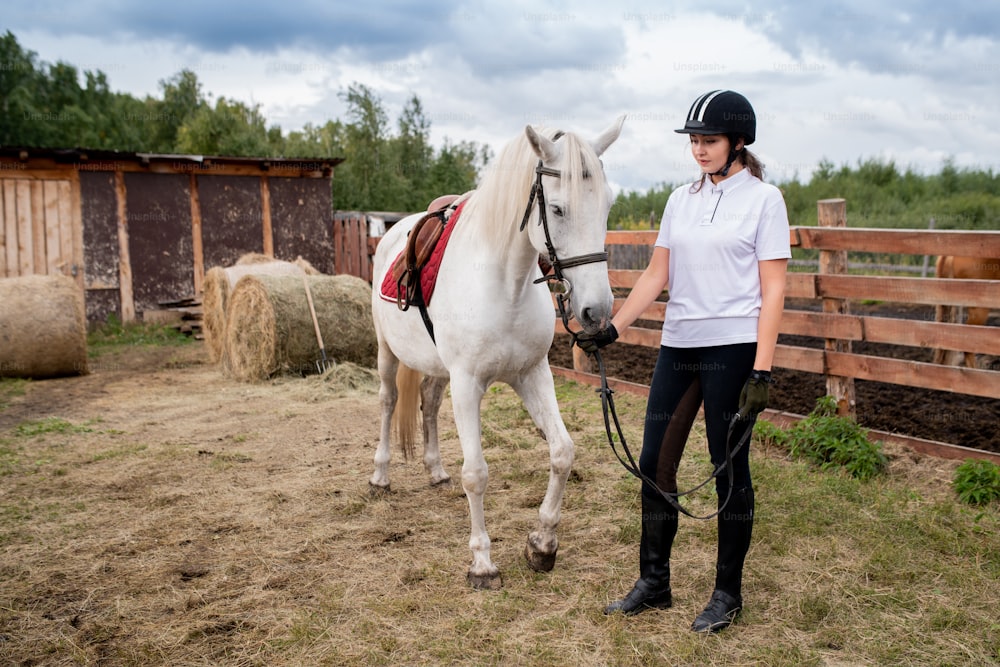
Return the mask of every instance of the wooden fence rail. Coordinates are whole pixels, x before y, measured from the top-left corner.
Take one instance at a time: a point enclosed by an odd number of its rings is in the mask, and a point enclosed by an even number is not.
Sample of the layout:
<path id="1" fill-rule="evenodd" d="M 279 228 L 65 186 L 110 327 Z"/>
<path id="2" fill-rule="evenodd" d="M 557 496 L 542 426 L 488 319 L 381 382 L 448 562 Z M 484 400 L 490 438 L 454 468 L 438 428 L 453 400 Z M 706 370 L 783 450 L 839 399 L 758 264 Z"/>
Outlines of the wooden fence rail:
<path id="1" fill-rule="evenodd" d="M 1000 308 L 1000 281 L 900 277 L 877 275 L 848 275 L 848 268 L 854 272 L 860 267 L 845 262 L 848 251 L 904 255 L 949 255 L 1000 259 L 1000 232 L 866 229 L 844 227 L 846 206 L 842 199 L 818 202 L 820 223 L 827 227 L 792 227 L 789 237 L 792 247 L 819 250 L 818 272 L 790 272 L 786 280 L 787 303 L 779 333 L 818 339 L 824 343 L 821 349 L 779 344 L 774 360 L 777 367 L 819 374 L 825 378 L 828 394 L 836 397 L 840 413 L 853 415 L 857 409 L 853 381 L 865 380 L 965 394 L 971 397 L 1000 398 L 1000 371 L 942 365 L 852 352 L 852 343 L 860 342 L 934 349 L 959 350 L 1000 357 L 1000 337 L 996 327 L 851 314 L 849 304 L 867 302 Z M 607 240 L 612 267 L 633 266 L 637 258 L 648 257 L 657 231 L 610 231 Z M 893 434 L 879 434 L 883 439 L 896 440 L 926 453 L 954 457 L 976 456 L 1000 462 L 998 455 Z M 621 342 L 657 348 L 660 343 L 660 329 L 632 327 L 622 333 Z M 608 274 L 618 294 L 633 287 L 642 270 L 614 268 Z M 638 319 L 660 324 L 663 320 L 666 303 L 656 301 Z M 556 371 L 582 381 L 593 380 L 579 363 L 573 370 Z M 794 309 L 791 304 L 811 301 L 813 310 Z M 616 311 L 625 298 L 616 298 Z"/>
<path id="2" fill-rule="evenodd" d="M 851 314 L 849 304 L 874 301 L 907 304 L 1000 308 L 1000 281 L 902 277 L 875 275 L 848 275 L 847 251 L 908 255 L 949 255 L 1000 259 L 1000 232 L 846 228 L 844 200 L 825 200 L 818 203 L 821 227 L 794 227 L 789 231 L 792 248 L 817 249 L 820 253 L 819 272 L 788 272 L 785 293 L 788 301 L 779 333 L 823 340 L 822 348 L 778 344 L 774 366 L 823 375 L 826 379 L 827 393 L 837 399 L 840 413 L 854 416 L 856 409 L 853 384 L 856 379 L 965 394 L 974 397 L 1000 398 L 1000 371 L 957 367 L 852 352 L 852 344 L 858 342 L 969 352 L 1000 357 L 1000 337 L 996 327 Z M 606 242 L 613 268 L 616 256 L 630 262 L 648 252 L 657 237 L 657 231 L 609 231 Z M 611 287 L 616 288 L 615 311 L 625 302 L 622 293 L 634 286 L 641 269 L 609 269 Z M 660 344 L 660 329 L 632 326 L 621 335 L 620 342 L 657 348 Z M 662 324 L 666 303 L 657 300 L 638 319 Z M 585 368 L 577 367 L 562 374 L 579 378 L 586 376 Z M 805 300 L 814 302 L 812 311 L 790 307 Z M 563 333 L 561 322 L 556 321 L 556 333 Z M 370 252 L 378 239 L 369 239 Z"/>
<path id="3" fill-rule="evenodd" d="M 853 315 L 848 312 L 817 312 L 786 309 L 779 332 L 843 342 L 863 341 L 884 344 L 968 351 L 988 355 L 1000 355 L 1000 337 L 995 327 Z M 956 367 L 856 354 L 838 349 L 819 349 L 778 345 L 775 362 L 780 367 L 837 377 L 870 380 L 1000 399 L 1000 372 Z M 1000 281 L 894 277 L 813 273 L 788 273 L 786 298 L 817 300 L 865 301 L 995 308 L 1000 306 Z M 949 254 L 1000 258 L 1000 232 L 812 228 L 792 227 L 790 238 L 793 247 L 815 248 L 824 251 L 864 250 L 895 254 Z M 610 231 L 607 238 L 607 245 L 653 245 L 656 231 Z M 660 330 L 631 328 L 622 335 L 621 342 L 659 347 Z M 613 287 L 629 289 L 635 284 L 641 270 L 612 270 L 608 273 Z M 639 317 L 643 320 L 662 322 L 666 303 L 656 302 Z M 841 409 L 846 415 L 855 412 L 853 403 L 840 401 Z M 625 297 L 616 298 L 617 309 Z"/>

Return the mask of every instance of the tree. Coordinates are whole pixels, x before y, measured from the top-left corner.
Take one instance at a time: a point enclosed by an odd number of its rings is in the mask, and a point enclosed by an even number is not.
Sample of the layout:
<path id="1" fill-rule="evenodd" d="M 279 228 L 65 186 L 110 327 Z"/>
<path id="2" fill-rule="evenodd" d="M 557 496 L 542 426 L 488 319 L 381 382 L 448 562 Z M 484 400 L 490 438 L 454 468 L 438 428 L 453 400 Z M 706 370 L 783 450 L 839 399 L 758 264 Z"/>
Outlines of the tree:
<path id="1" fill-rule="evenodd" d="M 277 153 L 286 157 L 312 157 L 323 158 L 340 157 L 344 154 L 345 134 L 345 126 L 339 120 L 327 121 L 323 126 L 317 126 L 307 123 L 302 130 L 289 132 L 288 136 L 272 141 L 272 146 L 278 149 Z"/>
<path id="2" fill-rule="evenodd" d="M 492 156 L 488 147 L 465 141 L 453 144 L 445 137 L 444 144 L 436 156 L 431 169 L 428 194 L 433 193 L 429 200 L 434 196 L 448 193 L 461 194 L 474 188 L 480 172 L 488 163 Z"/>
<path id="3" fill-rule="evenodd" d="M 265 121 L 258 106 L 249 107 L 241 102 L 230 101 L 220 96 L 214 108 L 204 105 L 178 129 L 177 147 L 180 152 L 207 155 L 248 156 L 267 156 L 270 152 Z"/>
<path id="4" fill-rule="evenodd" d="M 402 111 L 398 121 L 399 135 L 390 142 L 390 149 L 394 156 L 392 161 L 400 178 L 396 180 L 406 185 L 397 197 L 402 210 L 419 210 L 437 195 L 428 192 L 430 175 L 434 154 L 429 142 L 430 123 L 424 115 L 421 102 L 414 94 L 407 102 Z"/>
<path id="5" fill-rule="evenodd" d="M 160 80 L 160 86 L 163 92 L 163 97 L 161 101 L 152 100 L 149 105 L 152 118 L 155 122 L 151 145 L 148 150 L 159 152 L 171 152 L 177 149 L 181 127 L 192 120 L 197 113 L 209 106 L 201 92 L 201 85 L 193 71 L 184 68 L 168 80 Z"/>
<path id="6" fill-rule="evenodd" d="M 618 195 L 609 214 L 609 229 L 650 229 L 650 221 L 654 223 L 652 228 L 657 228 L 667 200 L 674 187 L 674 185 L 662 184 L 652 188 L 644 193 L 633 191 L 623 192 Z"/>
<path id="7" fill-rule="evenodd" d="M 362 84 L 354 83 L 341 96 L 348 105 L 347 114 L 350 121 L 345 127 L 344 164 L 339 170 L 333 185 L 334 203 L 337 208 L 346 209 L 372 210 L 376 201 L 384 206 L 392 203 L 392 192 L 399 193 L 402 187 L 395 187 L 392 181 L 397 176 L 390 164 L 387 168 L 385 151 L 388 132 L 388 118 L 380 100 L 372 90 Z"/>
<path id="8" fill-rule="evenodd" d="M 27 121 L 35 113 L 34 102 L 34 94 L 38 83 L 36 69 L 37 55 L 33 52 L 23 50 L 12 33 L 8 31 L 0 39 L 0 144 L 9 145 L 28 145 L 33 141 L 32 125 Z"/>

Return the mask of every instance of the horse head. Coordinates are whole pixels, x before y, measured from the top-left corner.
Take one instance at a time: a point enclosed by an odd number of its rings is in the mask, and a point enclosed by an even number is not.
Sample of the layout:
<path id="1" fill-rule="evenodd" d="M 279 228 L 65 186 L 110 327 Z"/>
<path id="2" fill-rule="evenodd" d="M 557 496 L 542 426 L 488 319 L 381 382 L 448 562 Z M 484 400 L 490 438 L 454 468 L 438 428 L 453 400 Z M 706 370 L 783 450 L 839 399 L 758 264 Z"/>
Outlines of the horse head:
<path id="1" fill-rule="evenodd" d="M 566 300 L 573 316 L 585 331 L 592 332 L 607 326 L 612 314 L 613 298 L 608 279 L 607 255 L 605 249 L 608 215 L 612 201 L 612 193 L 606 179 L 600 157 L 619 136 L 625 117 L 621 116 L 594 140 L 586 141 L 571 133 L 559 133 L 550 138 L 529 125 L 525 131 L 531 147 L 539 161 L 536 170 L 536 186 L 532 194 L 538 201 L 538 210 L 533 213 L 529 209 L 522 224 L 526 227 L 532 246 L 553 264 L 555 279 L 563 284 Z"/>

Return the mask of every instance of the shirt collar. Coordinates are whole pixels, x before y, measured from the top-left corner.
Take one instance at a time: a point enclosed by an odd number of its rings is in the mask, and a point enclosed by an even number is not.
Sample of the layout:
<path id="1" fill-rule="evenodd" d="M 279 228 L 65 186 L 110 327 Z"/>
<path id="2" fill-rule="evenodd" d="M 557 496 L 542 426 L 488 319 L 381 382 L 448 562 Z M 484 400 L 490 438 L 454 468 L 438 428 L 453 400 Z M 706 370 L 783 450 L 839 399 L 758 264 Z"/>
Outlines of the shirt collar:
<path id="1" fill-rule="evenodd" d="M 723 180 L 718 184 L 711 184 L 710 193 L 712 194 L 723 193 L 731 190 L 750 180 L 752 176 L 748 168 L 744 168 L 732 176 Z"/>

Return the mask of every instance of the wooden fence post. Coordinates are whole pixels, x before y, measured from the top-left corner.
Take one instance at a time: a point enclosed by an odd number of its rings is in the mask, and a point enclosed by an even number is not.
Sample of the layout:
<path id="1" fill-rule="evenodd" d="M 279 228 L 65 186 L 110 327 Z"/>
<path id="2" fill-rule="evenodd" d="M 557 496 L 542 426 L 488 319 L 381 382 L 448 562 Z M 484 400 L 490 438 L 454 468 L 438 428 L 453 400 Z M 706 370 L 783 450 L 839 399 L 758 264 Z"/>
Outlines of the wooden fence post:
<path id="1" fill-rule="evenodd" d="M 856 418 L 856 399 L 854 378 L 831 375 L 825 369 L 826 385 L 826 393 L 836 399 L 838 415 Z M 818 226 L 823 227 L 846 227 L 846 200 L 838 198 L 818 201 Z M 819 274 L 848 274 L 848 254 L 846 250 L 819 250 Z M 822 297 L 823 313 L 849 314 L 849 303 L 848 299 Z M 825 351 L 851 353 L 852 347 L 850 340 L 826 338 L 825 343 Z"/>
<path id="2" fill-rule="evenodd" d="M 204 262 L 203 234 L 199 187 L 197 174 L 192 171 L 189 175 L 190 209 L 191 213 L 192 231 L 193 277 L 194 294 L 198 297 L 202 295 L 205 271 Z"/>
<path id="3" fill-rule="evenodd" d="M 133 278 L 130 254 L 128 220 L 127 215 L 127 192 L 124 171 L 117 168 L 114 173 L 117 210 L 117 228 L 119 248 L 119 288 L 121 315 L 122 322 L 127 323 L 135 321 L 136 317 L 133 287 Z"/>

